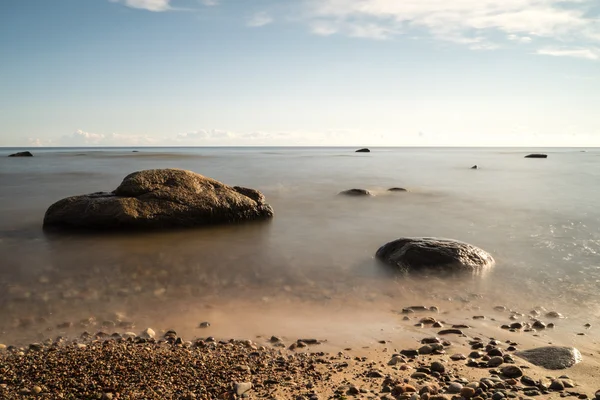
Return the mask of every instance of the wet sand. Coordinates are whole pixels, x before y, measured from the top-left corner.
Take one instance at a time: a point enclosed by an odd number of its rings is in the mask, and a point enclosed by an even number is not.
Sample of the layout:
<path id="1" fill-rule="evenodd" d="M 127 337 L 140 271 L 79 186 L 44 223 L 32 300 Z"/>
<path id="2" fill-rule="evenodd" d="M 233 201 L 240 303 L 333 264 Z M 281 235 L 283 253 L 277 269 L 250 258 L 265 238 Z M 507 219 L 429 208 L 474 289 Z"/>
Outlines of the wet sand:
<path id="1" fill-rule="evenodd" d="M 165 316 L 160 326 L 152 326 L 159 344 L 135 338 L 126 339 L 128 330 L 139 333 L 147 326 L 129 321 L 129 316 L 114 314 L 112 322 L 89 318 L 85 330 L 92 335 L 81 337 L 83 327 L 76 325 L 48 330 L 41 347 L 29 349 L 27 343 L 1 351 L 0 397 L 17 398 L 38 385 L 42 398 L 59 398 L 74 394 L 88 398 L 233 398 L 235 381 L 252 383 L 254 388 L 244 394 L 250 398 L 304 399 L 319 398 L 387 398 L 385 386 L 409 385 L 406 393 L 395 392 L 395 398 L 431 400 L 433 395 L 423 397 L 422 387 L 433 386 L 448 399 L 457 393 L 448 393 L 449 384 L 461 382 L 463 386 L 492 376 L 498 386 L 471 397 L 490 398 L 496 391 L 504 391 L 506 397 L 528 398 L 523 392 L 531 389 L 530 384 L 500 374 L 506 363 L 497 368 L 470 367 L 467 360 L 451 361 L 450 356 L 457 354 L 469 355 L 474 340 L 485 344 L 497 339 L 497 347 L 520 367 L 526 376 L 546 386 L 561 376 L 568 376 L 574 387 L 558 391 L 541 390 L 533 397 L 558 398 L 565 395 L 592 398 L 599 388 L 600 364 L 597 335 L 593 327 L 578 329 L 564 319 L 542 319 L 556 323 L 556 328 L 526 332 L 522 329 L 512 332 L 499 327 L 517 320 L 525 324 L 532 319 L 526 315 L 511 318 L 511 311 L 456 309 L 451 302 L 435 304 L 439 311 L 403 312 L 401 306 L 396 310 L 380 310 L 376 307 L 360 307 L 352 312 L 312 303 L 280 304 L 266 298 L 261 306 L 237 302 L 215 305 L 208 304 L 195 314 L 186 314 L 187 322 L 176 315 Z M 568 369 L 551 371 L 530 364 L 507 350 L 511 343 L 518 350 L 554 345 L 575 346 L 582 352 L 583 361 Z M 441 353 L 405 357 L 396 365 L 387 365 L 391 358 L 402 351 L 420 349 L 423 338 L 437 337 L 446 342 Z M 441 331 L 454 325 L 469 325 L 460 329 L 464 335 L 439 335 Z M 428 370 L 434 361 L 440 361 L 447 370 L 441 375 Z M 438 321 L 444 326 L 420 325 L 420 321 L 428 316 Z M 182 339 L 176 342 L 169 330 L 175 330 Z M 412 397 L 411 386 L 421 393 L 419 397 Z M 373 370 L 379 371 L 378 377 L 369 377 Z M 283 367 L 279 365 L 281 356 L 286 360 Z M 482 314 L 486 319 L 472 319 Z"/>

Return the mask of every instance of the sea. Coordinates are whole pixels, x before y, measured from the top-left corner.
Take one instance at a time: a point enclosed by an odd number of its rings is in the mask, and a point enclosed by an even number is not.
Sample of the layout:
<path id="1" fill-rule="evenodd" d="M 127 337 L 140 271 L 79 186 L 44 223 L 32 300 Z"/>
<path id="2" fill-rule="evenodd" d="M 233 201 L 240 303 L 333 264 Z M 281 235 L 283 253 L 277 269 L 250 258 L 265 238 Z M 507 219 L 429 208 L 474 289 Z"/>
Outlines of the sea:
<path id="1" fill-rule="evenodd" d="M 415 305 L 435 306 L 450 319 L 458 321 L 485 314 L 492 328 L 509 318 L 494 307 L 503 306 L 525 320 L 535 308 L 542 314 L 555 310 L 566 318 L 554 321 L 567 337 L 600 318 L 600 148 L 371 148 L 371 153 L 356 153 L 353 147 L 216 147 L 142 148 L 32 148 L 32 158 L 9 158 L 8 154 L 26 149 L 0 148 L 0 343 L 16 343 L 77 334 L 83 330 L 108 332 L 178 329 L 189 336 L 254 337 L 264 335 L 309 335 L 376 338 L 384 331 L 389 337 L 402 332 L 402 308 Z M 126 175 L 137 170 L 181 167 L 229 184 L 260 189 L 276 212 L 272 221 L 156 232 L 112 232 L 108 233 L 46 232 L 42 229 L 43 214 L 52 203 L 69 196 L 115 189 Z M 475 277 L 403 276 L 373 258 L 379 246 L 400 237 L 447 237 L 470 243 L 491 253 L 497 264 L 488 275 Z M 375 195 L 368 197 L 340 196 L 341 191 L 354 188 L 367 189 Z M 523 157 L 531 152 L 548 154 L 548 159 L 531 159 Z M 391 187 L 407 188 L 407 192 L 388 192 Z"/>

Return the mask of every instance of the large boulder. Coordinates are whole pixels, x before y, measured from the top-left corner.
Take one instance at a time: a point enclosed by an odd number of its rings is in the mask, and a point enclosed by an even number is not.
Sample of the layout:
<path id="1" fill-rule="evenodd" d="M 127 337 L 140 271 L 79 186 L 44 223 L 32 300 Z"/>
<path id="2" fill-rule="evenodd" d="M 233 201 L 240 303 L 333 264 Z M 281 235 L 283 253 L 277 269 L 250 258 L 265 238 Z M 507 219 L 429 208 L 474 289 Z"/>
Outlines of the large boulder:
<path id="1" fill-rule="evenodd" d="M 516 352 L 515 355 L 528 361 L 533 364 L 547 369 L 554 370 L 569 368 L 582 360 L 581 353 L 575 348 L 569 347 L 548 346 L 522 351 Z"/>
<path id="2" fill-rule="evenodd" d="M 386 244 L 379 248 L 376 254 L 376 258 L 387 264 L 393 265 L 403 272 L 418 272 L 444 274 L 467 273 L 478 275 L 484 273 L 493 267 L 495 262 L 492 256 L 483 250 L 470 244 L 454 240 L 435 238 L 401 238 Z"/>
<path id="3" fill-rule="evenodd" d="M 33 157 L 33 154 L 29 151 L 22 151 L 24 152 L 20 152 L 14 153 L 9 155 L 9 157 Z"/>
<path id="4" fill-rule="evenodd" d="M 357 150 L 354 152 L 361 153 L 369 153 L 370 151 L 370 149 L 366 148 L 362 148 Z"/>
<path id="5" fill-rule="evenodd" d="M 136 172 L 126 176 L 117 189 L 112 192 L 101 192 L 65 198 L 50 206 L 44 217 L 44 227 L 107 229 L 124 228 L 149 228 L 189 227 L 258 219 L 265 219 L 273 217 L 273 210 L 270 205 L 266 204 L 264 196 L 256 190 L 236 186 L 232 187 L 194 172 L 176 169 L 156 169 Z"/>

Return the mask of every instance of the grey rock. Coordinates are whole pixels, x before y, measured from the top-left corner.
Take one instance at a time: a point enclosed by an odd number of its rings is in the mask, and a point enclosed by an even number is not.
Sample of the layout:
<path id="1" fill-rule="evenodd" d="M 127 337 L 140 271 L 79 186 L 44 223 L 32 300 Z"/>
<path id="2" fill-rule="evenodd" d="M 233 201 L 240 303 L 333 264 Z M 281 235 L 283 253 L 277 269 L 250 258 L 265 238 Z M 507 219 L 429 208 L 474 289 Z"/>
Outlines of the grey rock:
<path id="1" fill-rule="evenodd" d="M 444 364 L 438 361 L 434 361 L 431 365 L 430 367 L 431 371 L 442 373 L 444 373 L 446 369 L 445 368 Z"/>
<path id="2" fill-rule="evenodd" d="M 236 394 L 236 395 L 240 396 L 252 389 L 252 383 L 248 382 L 243 382 L 239 383 L 235 383 L 234 386 L 234 390 Z"/>
<path id="3" fill-rule="evenodd" d="M 208 322 L 206 321 L 199 323 L 199 328 L 207 328 L 211 326 L 212 325 Z"/>
<path id="4" fill-rule="evenodd" d="M 547 154 L 534 153 L 532 154 L 526 155 L 525 158 L 546 158 L 548 157 Z"/>
<path id="5" fill-rule="evenodd" d="M 391 187 L 393 188 L 389 188 L 388 191 L 393 192 L 407 192 L 408 190 L 404 188 L 398 187 Z"/>
<path id="6" fill-rule="evenodd" d="M 559 391 L 561 391 L 565 389 L 564 385 L 561 381 L 557 379 L 558 380 L 553 380 L 549 387 L 550 390 Z"/>
<path id="7" fill-rule="evenodd" d="M 339 193 L 340 195 L 355 196 L 372 196 L 371 192 L 365 189 L 359 189 L 353 188 L 355 189 L 351 189 L 343 191 Z"/>
<path id="8" fill-rule="evenodd" d="M 387 264 L 395 266 L 402 272 L 434 272 L 440 274 L 468 273 L 479 275 L 484 273 L 492 268 L 495 262 L 491 255 L 483 250 L 469 244 L 449 239 L 431 238 L 401 238 L 383 245 L 376 253 L 376 258 Z"/>
<path id="9" fill-rule="evenodd" d="M 453 329 L 446 329 L 438 332 L 439 335 L 443 335 L 452 334 L 462 335 L 463 333 L 460 329 L 456 329 L 452 328 Z"/>
<path id="10" fill-rule="evenodd" d="M 492 396 L 492 400 L 501 400 L 505 398 L 505 395 L 501 392 L 495 392 Z"/>
<path id="11" fill-rule="evenodd" d="M 517 366 L 513 365 L 510 365 L 506 366 L 501 369 L 501 373 L 505 376 L 509 378 L 518 378 L 522 376 L 523 374 L 522 370 Z"/>
<path id="12" fill-rule="evenodd" d="M 493 368 L 499 367 L 500 365 L 504 363 L 504 361 L 503 357 L 499 356 L 495 356 L 489 359 L 487 363 L 487 365 L 488 367 Z"/>
<path id="13" fill-rule="evenodd" d="M 569 368 L 582 360 L 581 353 L 576 348 L 568 347 L 548 346 L 528 350 L 515 352 L 514 354 L 519 357 L 528 361 L 533 364 L 547 369 L 554 370 Z"/>
<path id="14" fill-rule="evenodd" d="M 467 359 L 467 357 L 463 354 L 455 354 L 451 356 L 450 355 L 450 359 L 454 361 L 458 361 Z"/>
<path id="15" fill-rule="evenodd" d="M 450 384 L 448 388 L 448 393 L 453 394 L 461 393 L 460 392 L 464 386 L 459 383 L 454 382 Z"/>
<path id="16" fill-rule="evenodd" d="M 384 376 L 384 375 L 381 371 L 374 369 L 367 372 L 367 377 L 376 378 L 383 378 Z"/>
<path id="17" fill-rule="evenodd" d="M 551 311 L 546 314 L 547 319 L 548 318 L 564 318 L 564 316 L 560 313 L 555 311 Z"/>
<path id="18" fill-rule="evenodd" d="M 432 346 L 428 345 L 424 345 L 418 349 L 418 353 L 423 355 L 430 354 L 434 351 L 433 350 Z"/>
<path id="19" fill-rule="evenodd" d="M 400 356 L 396 355 L 392 357 L 388 363 L 389 366 L 393 366 L 406 363 L 406 361 Z"/>
<path id="20" fill-rule="evenodd" d="M 9 155 L 9 157 L 33 157 L 33 155 L 31 152 L 27 151 L 22 151 L 24 152 L 20 152 L 14 153 Z"/>
<path id="21" fill-rule="evenodd" d="M 150 328 L 146 328 L 140 335 L 140 337 L 147 339 L 154 338 L 155 336 L 156 335 L 154 330 Z"/>
<path id="22" fill-rule="evenodd" d="M 65 198 L 51 205 L 46 212 L 44 219 L 44 227 L 103 229 L 127 228 L 148 229 L 195 226 L 237 222 L 242 220 L 265 219 L 273 217 L 273 210 L 265 201 L 264 196 L 256 190 L 240 187 L 232 187 L 190 171 L 175 169 L 156 169 L 136 172 L 126 176 L 117 189 L 111 193 L 103 192 Z"/>
<path id="23" fill-rule="evenodd" d="M 537 320 L 532 324 L 533 329 L 542 330 L 546 328 L 546 324 L 541 321 Z"/>

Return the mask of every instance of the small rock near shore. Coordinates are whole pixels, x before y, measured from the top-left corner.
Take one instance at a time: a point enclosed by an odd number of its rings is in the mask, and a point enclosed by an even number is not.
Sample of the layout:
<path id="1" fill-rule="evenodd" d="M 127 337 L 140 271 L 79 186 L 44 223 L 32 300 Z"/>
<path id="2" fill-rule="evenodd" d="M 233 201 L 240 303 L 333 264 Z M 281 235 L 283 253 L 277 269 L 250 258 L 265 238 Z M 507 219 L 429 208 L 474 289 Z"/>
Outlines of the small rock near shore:
<path id="1" fill-rule="evenodd" d="M 372 196 L 371 192 L 365 189 L 359 189 L 353 188 L 355 189 L 351 189 L 343 191 L 339 193 L 340 195 L 353 196 Z"/>
<path id="2" fill-rule="evenodd" d="M 526 154 L 525 158 L 547 158 L 548 156 L 547 154 L 535 153 L 527 155 Z"/>
<path id="3" fill-rule="evenodd" d="M 27 151 L 22 151 L 24 152 L 19 152 L 11 154 L 7 157 L 33 157 L 33 155 L 31 152 Z"/>

